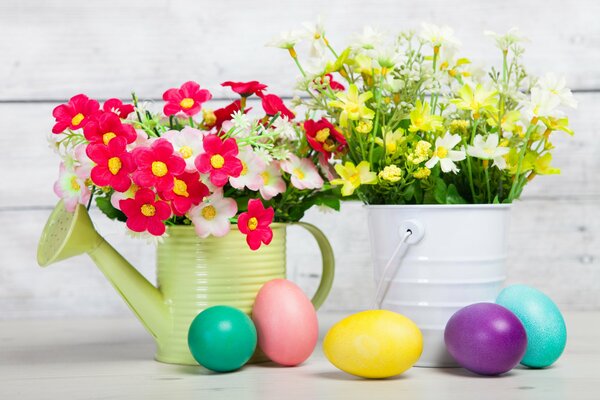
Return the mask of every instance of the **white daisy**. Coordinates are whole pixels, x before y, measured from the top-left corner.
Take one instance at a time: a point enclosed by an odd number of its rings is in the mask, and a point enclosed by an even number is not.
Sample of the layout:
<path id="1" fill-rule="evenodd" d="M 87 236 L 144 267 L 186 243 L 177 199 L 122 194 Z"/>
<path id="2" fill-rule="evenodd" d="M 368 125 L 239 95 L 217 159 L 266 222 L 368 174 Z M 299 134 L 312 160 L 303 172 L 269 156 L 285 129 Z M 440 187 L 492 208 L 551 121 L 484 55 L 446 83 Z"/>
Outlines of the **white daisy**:
<path id="1" fill-rule="evenodd" d="M 451 47 L 459 47 L 461 43 L 455 38 L 453 29 L 447 26 L 439 26 L 432 24 L 426 23 L 422 23 L 422 30 L 418 36 L 425 42 L 430 44 L 434 48 L 438 48 L 446 46 Z"/>
<path id="2" fill-rule="evenodd" d="M 192 222 L 199 237 L 205 238 L 211 235 L 218 237 L 225 236 L 230 230 L 230 219 L 236 215 L 238 209 L 236 201 L 231 198 L 224 198 L 221 191 L 218 191 L 205 198 L 203 202 L 197 206 L 193 207 L 188 213 L 188 217 Z"/>
<path id="3" fill-rule="evenodd" d="M 552 73 L 548 73 L 537 81 L 537 86 L 544 90 L 549 92 L 559 98 L 562 105 L 573 108 L 577 108 L 577 102 L 574 97 L 570 89 L 566 87 L 566 79 L 562 76 L 560 77 Z"/>
<path id="4" fill-rule="evenodd" d="M 303 36 L 301 31 L 294 30 L 296 31 L 287 31 L 283 32 L 278 36 L 273 39 L 266 44 L 270 47 L 275 47 L 285 49 L 290 49 L 294 48 L 297 43 L 301 40 Z"/>
<path id="5" fill-rule="evenodd" d="M 493 160 L 493 165 L 501 170 L 506 168 L 506 161 L 503 156 L 507 154 L 510 150 L 508 147 L 499 146 L 499 138 L 497 134 L 490 134 L 485 141 L 482 135 L 479 134 L 474 137 L 473 146 L 469 145 L 467 148 L 467 154 L 470 156 L 485 160 Z"/>
<path id="6" fill-rule="evenodd" d="M 487 30 L 483 34 L 494 39 L 498 48 L 504 52 L 507 52 L 510 47 L 514 44 L 528 41 L 525 37 L 521 35 L 521 33 L 518 28 L 514 27 L 507 32 L 503 35 Z"/>
<path id="7" fill-rule="evenodd" d="M 351 46 L 355 48 L 360 48 L 368 50 L 371 50 L 379 46 L 383 43 L 384 39 L 384 34 L 370 26 L 365 26 L 361 34 L 355 36 L 354 40 Z"/>
<path id="8" fill-rule="evenodd" d="M 452 150 L 461 140 L 460 135 L 447 133 L 444 137 L 438 137 L 435 142 L 435 150 L 432 157 L 426 162 L 425 166 L 431 170 L 439 161 L 442 171 L 446 173 L 449 172 L 459 173 L 459 169 L 454 162 L 464 160 L 466 157 L 465 151 L 461 150 Z"/>

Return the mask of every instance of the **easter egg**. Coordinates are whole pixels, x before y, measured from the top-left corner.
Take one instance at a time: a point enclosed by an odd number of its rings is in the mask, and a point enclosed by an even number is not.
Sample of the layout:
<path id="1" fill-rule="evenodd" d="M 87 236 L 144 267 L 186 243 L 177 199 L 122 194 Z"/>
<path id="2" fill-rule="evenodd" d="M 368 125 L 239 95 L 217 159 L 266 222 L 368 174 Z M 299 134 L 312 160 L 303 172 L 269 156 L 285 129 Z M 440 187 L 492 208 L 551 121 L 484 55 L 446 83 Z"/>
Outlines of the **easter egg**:
<path id="1" fill-rule="evenodd" d="M 527 336 L 522 323 L 511 311 L 499 305 L 491 303 L 477 303 L 463 308 L 456 312 L 447 323 L 444 334 L 447 350 L 461 366 L 475 373 L 483 375 L 497 375 L 507 372 L 517 365 L 525 353 L 527 342 Z"/>
<path id="2" fill-rule="evenodd" d="M 295 366 L 305 361 L 313 352 L 318 339 L 318 321 L 315 309 L 311 302 L 299 287 L 290 281 L 283 279 L 274 279 L 263 285 L 258 293 L 253 307 L 252 316 L 258 335 L 258 344 L 260 348 L 273 362 L 286 366 Z"/>
<path id="3" fill-rule="evenodd" d="M 523 285 L 512 285 L 505 288 L 499 295 L 496 302 L 512 311 L 522 322 L 527 333 L 528 340 L 527 349 L 521 363 L 526 366 L 534 368 L 543 368 L 551 365 L 560 357 L 566 345 L 567 333 L 564 318 L 555 303 L 547 296 L 537 289 Z"/>
<path id="4" fill-rule="evenodd" d="M 324 339 L 323 348 L 325 355 L 330 362 L 341 370 L 350 374 L 366 378 L 385 378 L 401 374 L 417 362 L 422 353 L 423 345 L 422 333 L 413 321 L 402 315 L 386 310 L 370 310 L 357 313 L 349 316 L 335 324 L 328 332 Z"/>
<path id="5" fill-rule="evenodd" d="M 195 360 L 201 365 L 208 369 L 219 372 L 226 372 L 238 369 L 248 361 L 255 351 L 257 340 L 256 330 L 250 318 L 240 310 L 227 306 L 214 306 L 204 310 L 196 316 L 190 326 L 188 333 L 188 346 Z"/>

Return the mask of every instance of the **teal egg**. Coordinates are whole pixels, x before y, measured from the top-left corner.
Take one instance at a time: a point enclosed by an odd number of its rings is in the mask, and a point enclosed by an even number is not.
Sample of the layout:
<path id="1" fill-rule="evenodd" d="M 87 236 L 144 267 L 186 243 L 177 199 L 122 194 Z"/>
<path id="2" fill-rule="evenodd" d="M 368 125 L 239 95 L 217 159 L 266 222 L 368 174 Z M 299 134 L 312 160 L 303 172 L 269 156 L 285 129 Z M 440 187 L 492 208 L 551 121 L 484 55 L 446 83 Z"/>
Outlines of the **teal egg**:
<path id="1" fill-rule="evenodd" d="M 226 372 L 239 369 L 250 359 L 256 349 L 257 341 L 257 334 L 254 324 L 248 316 L 238 309 L 227 306 L 214 306 L 206 309 L 196 316 L 190 326 L 188 334 L 188 346 L 193 356 L 198 363 L 208 369 L 219 372 Z"/>
<path id="2" fill-rule="evenodd" d="M 524 285 L 512 285 L 505 288 L 496 299 L 496 303 L 512 311 L 521 321 L 525 328 L 527 335 L 527 350 L 520 364 L 533 368 L 542 368 L 550 366 L 561 356 L 565 347 L 567 338 L 567 332 L 564 318 L 555 303 L 547 296 L 537 289 Z"/>

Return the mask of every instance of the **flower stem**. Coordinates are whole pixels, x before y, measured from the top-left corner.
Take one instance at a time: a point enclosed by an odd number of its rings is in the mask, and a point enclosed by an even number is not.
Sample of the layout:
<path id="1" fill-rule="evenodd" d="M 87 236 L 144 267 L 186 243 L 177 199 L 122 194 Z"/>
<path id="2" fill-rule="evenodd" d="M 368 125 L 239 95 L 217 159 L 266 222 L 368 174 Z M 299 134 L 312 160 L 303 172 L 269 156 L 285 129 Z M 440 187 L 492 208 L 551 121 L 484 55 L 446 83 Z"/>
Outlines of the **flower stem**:
<path id="1" fill-rule="evenodd" d="M 488 165 L 485 165 L 484 168 L 484 172 L 486 181 L 487 191 L 487 199 L 488 203 L 491 203 L 492 201 L 490 183 L 488 168 L 489 170 Z M 484 162 L 486 161 L 488 160 L 484 160 Z"/>
<path id="2" fill-rule="evenodd" d="M 520 153 L 514 180 L 510 190 L 508 198 L 511 203 L 514 199 L 515 194 L 518 187 L 521 183 L 520 175 L 521 173 L 522 165 L 526 152 L 529 140 L 532 133 L 535 129 L 537 123 L 537 119 L 535 116 L 532 120 L 530 125 L 527 130 L 525 135 L 523 148 L 522 148 Z"/>

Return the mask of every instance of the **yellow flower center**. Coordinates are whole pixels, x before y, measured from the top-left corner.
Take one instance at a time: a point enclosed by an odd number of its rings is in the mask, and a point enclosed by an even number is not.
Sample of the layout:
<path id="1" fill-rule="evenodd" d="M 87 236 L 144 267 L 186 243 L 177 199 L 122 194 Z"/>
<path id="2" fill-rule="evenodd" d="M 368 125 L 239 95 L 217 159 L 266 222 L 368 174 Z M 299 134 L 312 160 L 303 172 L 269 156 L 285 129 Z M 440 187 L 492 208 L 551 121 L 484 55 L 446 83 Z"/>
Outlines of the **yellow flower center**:
<path id="1" fill-rule="evenodd" d="M 248 229 L 250 229 L 252 231 L 256 229 L 258 225 L 258 221 L 256 217 L 251 217 L 248 221 L 248 225 L 247 223 Z"/>
<path id="2" fill-rule="evenodd" d="M 154 161 L 152 164 L 151 169 L 153 174 L 158 177 L 162 177 L 167 174 L 168 170 L 168 169 L 165 163 L 161 161 Z"/>
<path id="3" fill-rule="evenodd" d="M 323 148 L 325 151 L 332 152 L 334 151 L 336 147 L 334 142 L 331 140 L 326 140 L 323 144 Z"/>
<path id="4" fill-rule="evenodd" d="M 359 111 L 359 105 L 355 103 L 348 103 L 346 107 L 348 113 L 358 113 Z"/>
<path id="5" fill-rule="evenodd" d="M 174 179 L 174 185 L 173 192 L 178 195 L 181 196 L 185 197 L 189 197 L 189 193 L 187 191 L 187 184 L 182 180 L 175 178 Z"/>
<path id="6" fill-rule="evenodd" d="M 214 154 L 216 155 L 211 156 L 210 161 L 212 167 L 216 169 L 219 169 L 223 167 L 225 161 L 223 157 L 219 154 Z"/>
<path id="7" fill-rule="evenodd" d="M 484 148 L 483 150 L 486 154 L 491 156 L 492 155 L 494 154 L 494 149 L 490 148 Z"/>
<path id="8" fill-rule="evenodd" d="M 267 185 L 270 179 L 270 177 L 269 173 L 265 171 L 266 172 L 261 173 L 261 176 L 263 180 L 264 185 Z"/>
<path id="9" fill-rule="evenodd" d="M 75 191 L 79 191 L 81 187 L 80 186 L 78 182 L 76 176 L 72 176 L 70 183 L 71 185 L 71 189 Z"/>
<path id="10" fill-rule="evenodd" d="M 182 108 L 187 109 L 191 108 L 194 104 L 195 103 L 193 99 L 191 98 L 185 98 L 181 100 L 180 105 Z"/>
<path id="11" fill-rule="evenodd" d="M 119 157 L 113 157 L 108 160 L 108 168 L 112 175 L 117 175 L 120 170 L 122 167 L 122 163 Z"/>
<path id="12" fill-rule="evenodd" d="M 210 221 L 211 220 L 215 218 L 217 213 L 215 207 L 211 205 L 208 205 L 201 210 L 201 214 L 203 218 Z"/>
<path id="13" fill-rule="evenodd" d="M 179 152 L 185 160 L 189 158 L 193 155 L 193 151 L 191 147 L 189 146 L 182 146 L 179 150 Z"/>
<path id="14" fill-rule="evenodd" d="M 448 151 L 445 147 L 441 146 L 439 146 L 436 151 L 436 153 L 437 157 L 441 159 L 446 158 Z"/>
<path id="15" fill-rule="evenodd" d="M 72 118 L 71 122 L 72 126 L 78 126 L 82 121 L 85 118 L 83 114 L 82 113 L 78 113 Z"/>
<path id="16" fill-rule="evenodd" d="M 242 171 L 240 172 L 240 176 L 244 176 L 246 175 L 248 171 L 248 167 L 246 163 L 243 161 L 241 161 L 242 165 Z"/>
<path id="17" fill-rule="evenodd" d="M 360 185 L 360 175 L 357 171 L 348 177 L 348 181 L 355 187 L 361 186 Z"/>
<path id="18" fill-rule="evenodd" d="M 297 179 L 303 180 L 305 177 L 305 175 L 303 171 L 299 168 L 295 168 L 293 171 L 294 175 L 295 175 L 299 178 Z"/>
<path id="19" fill-rule="evenodd" d="M 108 145 L 111 140 L 116 137 L 116 134 L 113 132 L 108 132 L 103 134 L 102 138 L 105 145 Z"/>
<path id="20" fill-rule="evenodd" d="M 143 204 L 140 209 L 142 214 L 147 217 L 152 217 L 155 215 L 156 211 L 155 207 L 151 204 Z"/>
<path id="21" fill-rule="evenodd" d="M 330 130 L 329 128 L 325 128 L 316 132 L 315 137 L 315 138 L 318 142 L 322 143 L 326 141 L 330 135 Z"/>
<path id="22" fill-rule="evenodd" d="M 315 32 L 313 36 L 314 40 L 318 40 L 322 37 L 320 33 L 319 32 Z"/>
<path id="23" fill-rule="evenodd" d="M 217 120 L 217 118 L 215 114 L 212 110 L 203 110 L 203 118 L 204 122 L 207 126 L 211 126 L 215 124 Z"/>

